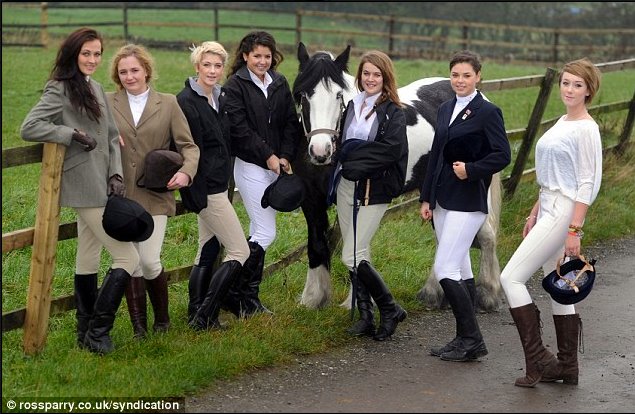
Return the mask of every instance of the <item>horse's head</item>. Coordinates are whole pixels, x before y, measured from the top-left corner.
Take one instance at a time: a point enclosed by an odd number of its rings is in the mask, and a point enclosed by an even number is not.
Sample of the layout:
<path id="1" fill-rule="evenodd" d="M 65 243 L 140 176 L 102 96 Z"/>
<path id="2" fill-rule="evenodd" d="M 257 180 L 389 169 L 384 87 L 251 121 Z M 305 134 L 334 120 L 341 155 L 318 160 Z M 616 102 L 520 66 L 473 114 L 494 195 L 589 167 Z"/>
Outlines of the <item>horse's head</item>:
<path id="1" fill-rule="evenodd" d="M 329 52 L 317 52 L 310 57 L 304 44 L 300 43 L 298 49 L 299 71 L 293 86 L 293 95 L 300 112 L 300 118 L 308 144 L 308 154 L 312 163 L 316 165 L 325 165 L 330 164 L 336 149 L 336 142 L 338 138 L 342 114 L 348 102 L 357 92 L 353 76 L 349 74 L 347 68 L 350 51 L 350 45 L 336 58 Z"/>

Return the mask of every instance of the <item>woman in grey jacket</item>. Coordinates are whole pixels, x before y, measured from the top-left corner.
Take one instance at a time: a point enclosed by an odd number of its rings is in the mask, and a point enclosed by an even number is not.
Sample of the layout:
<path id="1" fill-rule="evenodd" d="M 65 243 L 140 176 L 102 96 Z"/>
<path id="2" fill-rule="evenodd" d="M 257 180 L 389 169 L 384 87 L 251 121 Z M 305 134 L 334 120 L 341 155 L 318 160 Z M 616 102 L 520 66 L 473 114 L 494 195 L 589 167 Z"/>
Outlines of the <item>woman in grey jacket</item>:
<path id="1" fill-rule="evenodd" d="M 70 34 L 60 46 L 50 78 L 39 101 L 28 114 L 21 127 L 21 136 L 26 141 L 49 142 L 61 144 L 66 146 L 61 185 L 61 206 L 74 208 L 77 214 L 78 247 L 76 256 L 75 293 L 78 345 L 100 354 L 111 352 L 113 347 L 109 334 L 131 273 L 139 263 L 139 256 L 131 242 L 121 242 L 107 235 L 102 226 L 103 211 L 110 194 L 123 195 L 125 188 L 122 178 L 121 155 L 119 145 L 119 133 L 107 103 L 102 86 L 91 78 L 102 59 L 103 43 L 101 35 L 93 29 L 81 28 Z M 98 292 L 97 288 L 97 276 L 102 245 L 112 254 L 113 263 Z"/>

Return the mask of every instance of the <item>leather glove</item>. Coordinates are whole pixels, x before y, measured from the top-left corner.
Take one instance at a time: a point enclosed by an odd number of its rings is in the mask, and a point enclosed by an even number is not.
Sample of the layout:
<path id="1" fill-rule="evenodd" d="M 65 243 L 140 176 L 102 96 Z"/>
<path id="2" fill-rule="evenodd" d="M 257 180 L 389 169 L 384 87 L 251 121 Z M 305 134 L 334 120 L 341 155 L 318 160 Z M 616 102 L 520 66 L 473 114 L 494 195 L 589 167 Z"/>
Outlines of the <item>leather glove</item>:
<path id="1" fill-rule="evenodd" d="M 114 195 L 123 197 L 125 193 L 125 185 L 123 181 L 122 177 L 117 174 L 111 176 L 108 182 L 108 195 L 114 194 Z"/>
<path id="2" fill-rule="evenodd" d="M 96 148 L 97 144 L 96 140 L 88 135 L 75 129 L 73 134 L 72 139 L 77 142 L 84 147 L 84 151 L 90 151 Z"/>

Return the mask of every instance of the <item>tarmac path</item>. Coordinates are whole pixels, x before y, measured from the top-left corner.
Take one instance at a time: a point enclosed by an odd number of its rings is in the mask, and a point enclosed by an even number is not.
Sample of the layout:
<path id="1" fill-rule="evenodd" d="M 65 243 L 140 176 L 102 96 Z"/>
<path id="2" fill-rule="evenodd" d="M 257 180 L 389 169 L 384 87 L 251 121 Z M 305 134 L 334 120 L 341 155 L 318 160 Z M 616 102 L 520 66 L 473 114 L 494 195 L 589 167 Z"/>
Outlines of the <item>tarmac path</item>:
<path id="1" fill-rule="evenodd" d="M 593 292 L 576 307 L 583 321 L 584 354 L 579 354 L 580 378 L 577 386 L 554 383 L 540 383 L 534 388 L 520 388 L 513 385 L 515 378 L 524 375 L 524 357 L 519 338 L 506 304 L 500 312 L 477 315 L 490 354 L 478 362 L 460 363 L 447 362 L 429 355 L 429 348 L 450 339 L 448 332 L 438 327 L 454 327 L 454 320 L 451 311 L 425 312 L 410 317 L 400 324 L 391 341 L 379 342 L 364 338 L 332 353 L 297 358 L 292 364 L 252 372 L 230 381 L 218 382 L 197 396 L 186 399 L 186 411 L 191 412 L 519 412 L 635 412 L 635 236 L 585 248 L 586 259 L 596 258 L 596 280 Z M 534 275 L 529 285 L 530 292 L 542 313 L 544 343 L 557 353 L 555 334 L 548 296 L 540 285 L 540 277 Z"/>

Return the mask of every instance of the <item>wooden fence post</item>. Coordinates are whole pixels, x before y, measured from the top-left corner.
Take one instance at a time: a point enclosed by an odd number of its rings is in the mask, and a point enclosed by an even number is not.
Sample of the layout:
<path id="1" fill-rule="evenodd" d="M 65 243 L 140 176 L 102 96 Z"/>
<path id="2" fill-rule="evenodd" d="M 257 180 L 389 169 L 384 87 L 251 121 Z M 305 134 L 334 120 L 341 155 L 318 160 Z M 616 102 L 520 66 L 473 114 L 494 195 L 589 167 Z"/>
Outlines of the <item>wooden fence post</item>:
<path id="1" fill-rule="evenodd" d="M 48 28 L 48 2 L 42 2 L 41 4 L 40 25 L 41 23 L 40 33 L 41 41 L 42 45 L 45 49 L 48 48 L 49 43 Z"/>
<path id="2" fill-rule="evenodd" d="M 540 127 L 542 117 L 546 108 L 556 75 L 557 71 L 548 67 L 546 73 L 542 81 L 539 93 L 523 137 L 522 143 L 509 179 L 505 184 L 505 197 L 508 199 L 512 197 L 519 182 L 522 176 L 526 162 L 533 146 L 534 139 Z"/>
<path id="3" fill-rule="evenodd" d="M 302 15 L 300 10 L 296 10 L 296 31 L 295 35 L 296 39 L 295 40 L 295 44 L 298 45 L 301 41 L 302 21 Z"/>
<path id="4" fill-rule="evenodd" d="M 24 330 L 23 344 L 24 352 L 30 356 L 40 352 L 44 347 L 46 342 L 51 300 L 51 288 L 55 266 L 60 215 L 60 190 L 62 170 L 66 148 L 64 145 L 52 143 L 44 143 L 34 234 Z"/>
<path id="5" fill-rule="evenodd" d="M 629 107 L 629 111 L 626 118 L 621 136 L 620 136 L 618 144 L 616 150 L 619 155 L 624 154 L 625 147 L 630 138 L 633 128 L 635 117 L 635 91 L 632 99 L 631 99 Z"/>
<path id="6" fill-rule="evenodd" d="M 128 20 L 128 11 L 127 2 L 123 2 L 122 8 L 123 16 L 123 31 L 124 41 L 127 42 L 129 41 Z"/>

